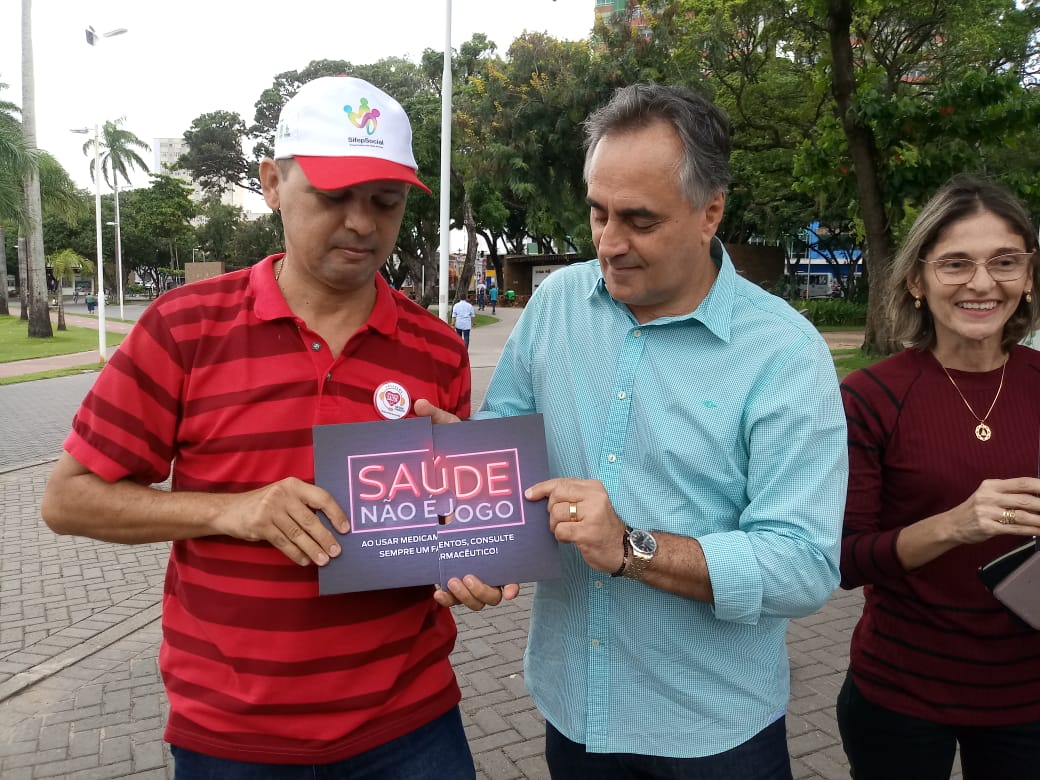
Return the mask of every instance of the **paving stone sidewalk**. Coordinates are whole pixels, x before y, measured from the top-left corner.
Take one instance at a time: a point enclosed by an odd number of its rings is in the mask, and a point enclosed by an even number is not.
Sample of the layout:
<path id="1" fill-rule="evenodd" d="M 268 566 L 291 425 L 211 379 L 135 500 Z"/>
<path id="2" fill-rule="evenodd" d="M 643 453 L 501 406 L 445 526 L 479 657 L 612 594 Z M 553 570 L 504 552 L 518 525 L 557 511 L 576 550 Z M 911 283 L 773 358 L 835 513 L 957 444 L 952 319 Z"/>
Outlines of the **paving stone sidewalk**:
<path id="1" fill-rule="evenodd" d="M 158 619 L 168 543 L 128 547 L 54 535 L 37 519 L 43 486 L 77 404 L 93 380 L 89 375 L 0 387 L 0 766 L 0 778 L 172 778 L 172 762 L 161 736 L 167 705 L 155 662 L 160 634 Z M 453 659 L 463 691 L 462 714 L 481 780 L 540 780 L 548 777 L 543 756 L 543 721 L 524 689 L 522 662 L 532 590 L 529 586 L 515 602 L 477 613 L 456 609 L 460 632 Z M 834 718 L 834 702 L 846 668 L 848 637 L 861 608 L 860 593 L 839 592 L 815 615 L 792 622 L 788 637 L 792 666 L 792 696 L 788 718 L 789 742 L 796 780 L 837 780 L 849 777 Z M 502 324 L 475 330 L 471 347 L 475 400 L 482 398 L 494 364 L 518 311 L 501 308 Z M 12 448 L 6 431 L 17 422 L 29 432 Z"/>
<path id="2" fill-rule="evenodd" d="M 161 738 L 167 705 L 155 662 L 160 637 L 159 616 L 167 544 L 124 547 L 70 537 L 56 537 L 37 519 L 39 498 L 50 467 L 42 465 L 0 475 L 0 505 L 5 507 L 0 556 L 0 776 L 6 780 L 52 777 L 86 778 L 172 778 L 170 755 Z M 476 613 L 455 609 L 461 633 L 453 659 L 462 688 L 464 721 L 482 780 L 547 779 L 543 755 L 543 721 L 525 691 L 521 658 L 529 620 L 531 587 L 513 603 Z M 860 609 L 859 594 L 838 592 L 819 613 L 791 623 L 792 696 L 787 724 L 795 778 L 837 780 L 848 776 L 834 718 L 834 703 L 846 665 L 848 636 Z"/>

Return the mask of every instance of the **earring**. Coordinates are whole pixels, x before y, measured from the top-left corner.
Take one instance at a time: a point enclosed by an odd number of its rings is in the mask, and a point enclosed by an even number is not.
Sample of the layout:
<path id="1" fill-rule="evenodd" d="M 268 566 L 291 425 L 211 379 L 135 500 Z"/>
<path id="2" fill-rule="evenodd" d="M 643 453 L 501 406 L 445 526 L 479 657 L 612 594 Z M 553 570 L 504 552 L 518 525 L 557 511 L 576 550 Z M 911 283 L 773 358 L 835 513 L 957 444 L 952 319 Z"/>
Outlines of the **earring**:
<path id="1" fill-rule="evenodd" d="M 1025 294 L 1025 300 L 1027 304 L 1031 304 L 1032 302 L 1032 298 L 1031 291 L 1026 291 Z"/>
<path id="2" fill-rule="evenodd" d="M 920 311 L 922 304 L 922 300 L 920 296 L 914 296 L 914 308 Z"/>

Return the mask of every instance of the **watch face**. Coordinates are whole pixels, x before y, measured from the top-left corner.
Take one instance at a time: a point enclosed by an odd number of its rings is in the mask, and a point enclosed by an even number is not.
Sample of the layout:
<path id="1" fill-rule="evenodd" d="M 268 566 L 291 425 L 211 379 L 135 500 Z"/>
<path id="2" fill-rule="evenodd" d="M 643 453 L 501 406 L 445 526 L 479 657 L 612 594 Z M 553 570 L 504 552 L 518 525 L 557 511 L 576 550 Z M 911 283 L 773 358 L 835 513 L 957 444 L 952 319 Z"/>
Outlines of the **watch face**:
<path id="1" fill-rule="evenodd" d="M 632 529 L 629 534 L 629 542 L 634 550 L 645 555 L 654 555 L 657 545 L 655 538 L 649 532 L 638 529 Z"/>

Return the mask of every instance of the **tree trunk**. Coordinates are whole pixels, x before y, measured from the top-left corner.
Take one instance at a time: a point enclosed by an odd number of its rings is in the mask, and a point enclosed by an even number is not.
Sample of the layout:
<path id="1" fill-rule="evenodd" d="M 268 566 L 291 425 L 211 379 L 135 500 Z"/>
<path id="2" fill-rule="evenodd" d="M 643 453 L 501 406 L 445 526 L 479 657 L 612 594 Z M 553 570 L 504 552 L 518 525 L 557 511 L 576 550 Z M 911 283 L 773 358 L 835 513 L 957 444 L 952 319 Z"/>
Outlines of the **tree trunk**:
<path id="1" fill-rule="evenodd" d="M 855 172 L 860 214 L 864 223 L 866 238 L 864 264 L 868 285 L 868 304 L 866 325 L 862 349 L 870 355 L 887 355 L 899 351 L 903 346 L 893 336 L 892 325 L 884 309 L 887 285 L 890 277 L 894 252 L 894 242 L 890 225 L 886 217 L 879 173 L 879 154 L 872 130 L 859 116 L 853 106 L 856 89 L 854 61 L 851 40 L 852 0 L 827 0 L 827 27 L 832 56 L 831 85 Z"/>
<path id="2" fill-rule="evenodd" d="M 0 315 L 9 317 L 10 313 L 8 291 L 7 261 L 6 254 L 6 233 L 3 225 L 0 225 Z"/>
<path id="3" fill-rule="evenodd" d="M 28 337 L 33 338 L 53 338 L 53 332 L 49 316 L 46 277 L 46 264 L 43 239 L 39 173 L 35 168 L 23 178 L 23 193 L 25 200 L 26 225 L 29 232 L 27 246 L 28 288 Z M 35 110 L 34 77 L 31 21 L 32 11 L 32 0 L 22 0 L 22 129 L 27 151 L 34 153 L 37 149 Z"/>
<path id="4" fill-rule="evenodd" d="M 124 318 L 124 296 L 123 292 L 124 288 L 123 268 L 121 250 L 121 235 L 120 214 L 119 197 L 118 174 L 113 168 L 114 213 L 115 231 L 115 255 L 118 303 L 120 308 L 120 318 Z"/>
<path id="5" fill-rule="evenodd" d="M 20 316 L 20 320 L 28 321 L 28 307 L 27 284 L 28 273 L 27 266 L 27 261 L 26 242 L 23 235 L 19 235 L 17 241 L 17 251 L 19 275 L 19 295 L 21 311 Z"/>
<path id="6" fill-rule="evenodd" d="M 466 256 L 462 270 L 459 276 L 455 299 L 459 300 L 467 298 L 470 284 L 474 272 L 477 248 L 475 221 L 470 200 L 469 192 L 465 190 L 463 202 L 463 219 L 467 240 Z"/>
<path id="7" fill-rule="evenodd" d="M 66 321 L 65 323 L 64 305 L 63 280 L 59 280 L 58 289 L 56 298 L 57 302 L 57 331 L 67 331 Z M 75 280 L 72 281 L 75 285 Z"/>

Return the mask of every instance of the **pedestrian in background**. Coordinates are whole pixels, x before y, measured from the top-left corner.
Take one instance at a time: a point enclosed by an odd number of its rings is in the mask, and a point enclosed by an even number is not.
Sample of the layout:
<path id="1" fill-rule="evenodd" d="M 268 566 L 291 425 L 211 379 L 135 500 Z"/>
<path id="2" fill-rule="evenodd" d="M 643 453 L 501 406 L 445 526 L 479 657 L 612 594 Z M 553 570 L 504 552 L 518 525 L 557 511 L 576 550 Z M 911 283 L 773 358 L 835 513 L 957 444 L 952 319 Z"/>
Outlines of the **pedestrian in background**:
<path id="1" fill-rule="evenodd" d="M 467 350 L 470 342 L 470 334 L 475 313 L 473 307 L 466 298 L 461 298 L 454 304 L 451 315 L 451 323 L 458 335 L 462 338 Z"/>
<path id="2" fill-rule="evenodd" d="M 494 281 L 488 291 L 490 306 L 491 304 L 492 314 L 496 314 L 496 309 L 499 291 Z"/>

